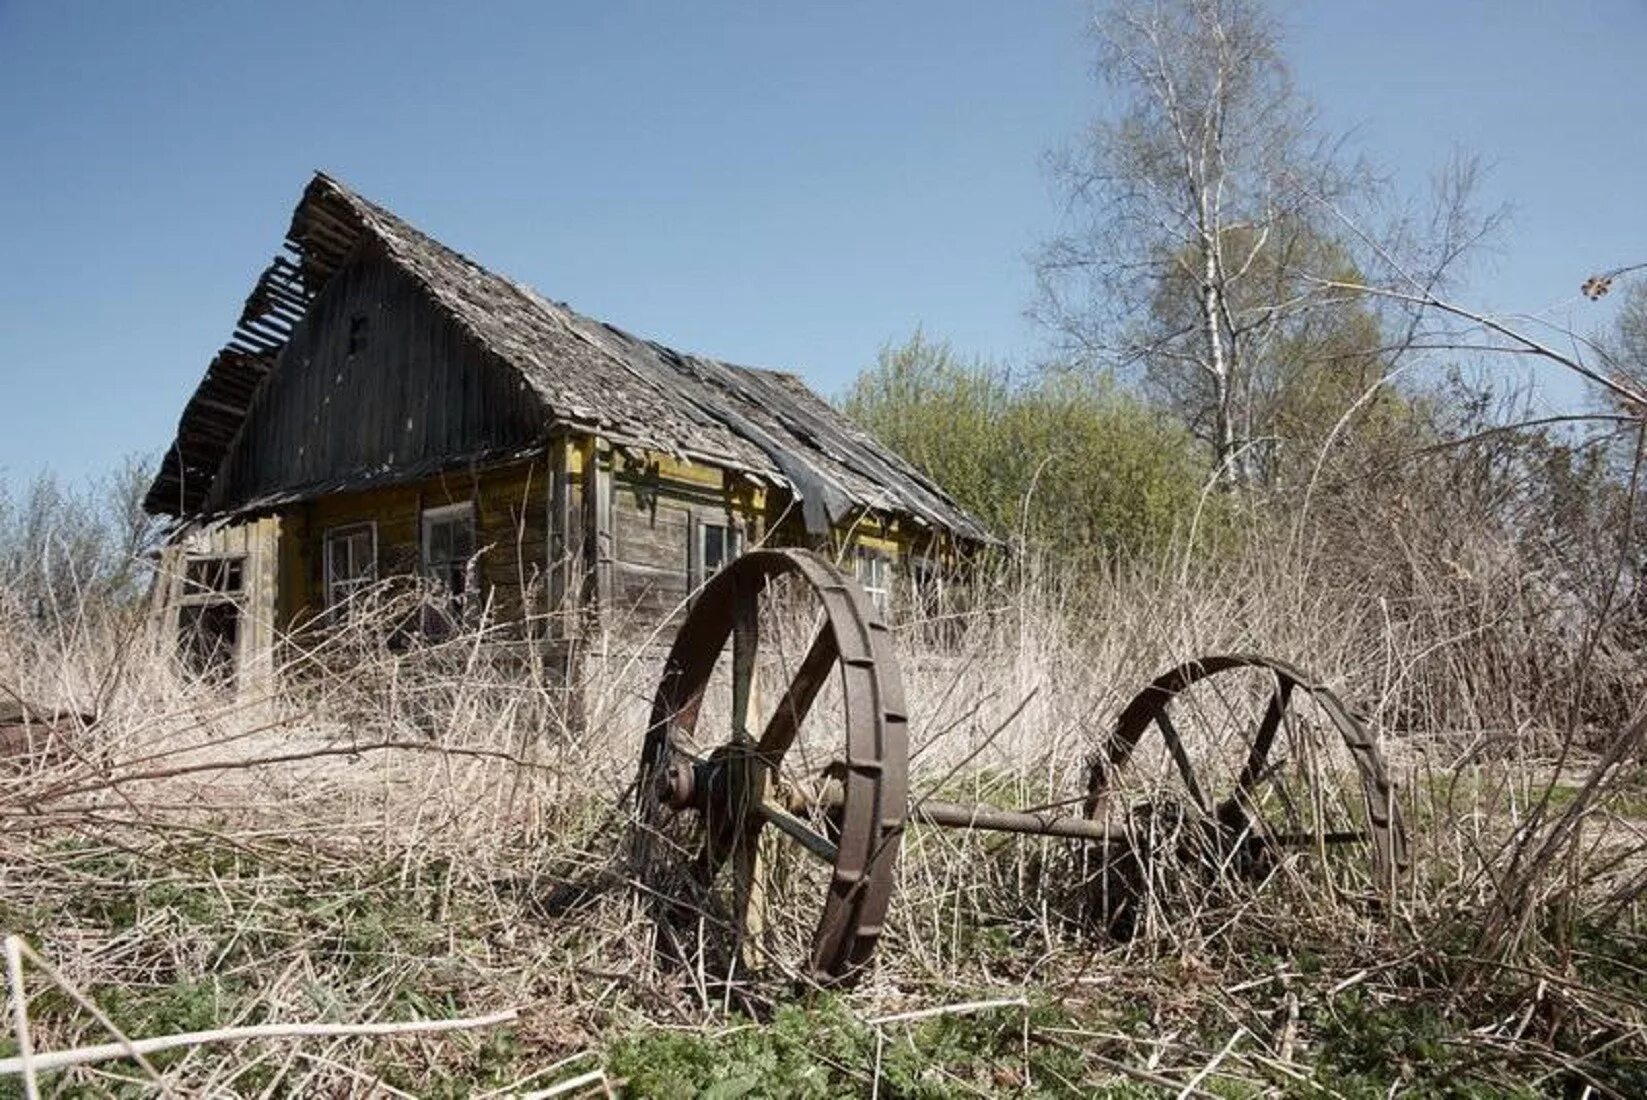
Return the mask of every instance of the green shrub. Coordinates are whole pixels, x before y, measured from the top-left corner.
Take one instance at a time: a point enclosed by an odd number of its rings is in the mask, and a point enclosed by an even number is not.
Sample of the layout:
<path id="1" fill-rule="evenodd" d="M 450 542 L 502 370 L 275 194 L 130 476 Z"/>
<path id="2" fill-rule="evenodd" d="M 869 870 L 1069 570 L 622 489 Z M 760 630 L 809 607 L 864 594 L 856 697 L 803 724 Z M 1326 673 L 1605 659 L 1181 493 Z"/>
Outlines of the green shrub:
<path id="1" fill-rule="evenodd" d="M 1157 553 L 1184 533 L 1203 500 L 1205 461 L 1190 436 L 1167 415 L 1106 381 L 1048 371 L 1019 379 L 1002 367 L 957 356 L 947 343 L 928 341 L 919 331 L 903 346 L 883 348 L 876 365 L 861 374 L 840 403 L 857 423 L 933 479 L 1001 536 L 1021 536 L 1028 545 L 1078 563 Z"/>

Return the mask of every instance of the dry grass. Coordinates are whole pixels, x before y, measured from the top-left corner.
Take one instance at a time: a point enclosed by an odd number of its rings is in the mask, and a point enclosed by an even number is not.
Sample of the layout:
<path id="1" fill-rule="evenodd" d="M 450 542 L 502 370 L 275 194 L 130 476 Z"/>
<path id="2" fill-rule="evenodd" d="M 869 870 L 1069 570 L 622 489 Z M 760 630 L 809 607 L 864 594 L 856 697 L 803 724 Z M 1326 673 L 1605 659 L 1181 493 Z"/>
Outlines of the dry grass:
<path id="1" fill-rule="evenodd" d="M 1368 906 L 1365 891 L 1299 859 L 1257 891 L 1216 885 L 1178 890 L 1127 944 L 1080 927 L 1079 855 L 1069 843 L 914 829 L 905 842 L 899 893 L 874 972 L 850 995 L 809 992 L 775 979 L 728 984 L 660 960 L 649 908 L 627 865 L 627 804 L 658 654 L 597 653 L 588 666 L 586 725 L 563 721 L 563 695 L 484 626 L 435 646 L 390 653 L 364 627 L 307 643 L 277 691 L 235 699 L 183 676 L 134 618 L 88 608 L 71 621 L 38 622 L 10 607 L 0 637 L 0 685 L 26 698 L 99 715 L 55 756 L 0 774 L 0 913 L 56 973 L 25 965 L 32 1049 L 58 1050 L 171 1032 L 266 1023 L 364 1023 L 522 1012 L 517 1023 L 467 1033 L 234 1042 L 42 1074 L 53 1094 L 336 1095 L 531 1093 L 567 1081 L 689 1096 L 715 1082 L 728 1095 L 928 1095 L 1116 1092 L 1385 1094 L 1386 1090 L 1640 1094 L 1647 1055 L 1642 913 L 1647 822 L 1643 713 L 1576 722 L 1552 660 L 1579 661 L 1585 631 L 1562 643 L 1510 562 L 1462 561 L 1412 572 L 1426 600 L 1405 605 L 1324 560 L 1298 552 L 1128 570 L 1073 583 L 1018 567 L 967 592 L 959 632 L 920 622 L 899 631 L 912 726 L 914 792 L 1029 806 L 1080 792 L 1085 762 L 1130 694 L 1163 669 L 1194 654 L 1257 650 L 1297 661 L 1339 691 L 1382 738 L 1412 831 L 1413 867 L 1393 907 Z M 1590 675 L 1586 698 L 1641 699 L 1638 663 Z M 784 895 L 781 921 L 806 930 L 819 899 Z M 1162 772 L 1146 753 L 1136 794 Z"/>

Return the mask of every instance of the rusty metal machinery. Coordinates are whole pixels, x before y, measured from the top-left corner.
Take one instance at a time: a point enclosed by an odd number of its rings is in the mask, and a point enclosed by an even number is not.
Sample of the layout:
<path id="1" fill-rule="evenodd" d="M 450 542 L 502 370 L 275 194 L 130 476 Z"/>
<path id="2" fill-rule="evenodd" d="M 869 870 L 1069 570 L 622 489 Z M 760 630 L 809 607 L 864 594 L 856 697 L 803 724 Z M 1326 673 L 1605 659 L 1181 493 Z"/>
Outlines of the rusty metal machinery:
<path id="1" fill-rule="evenodd" d="M 671 951 L 698 958 L 699 969 L 772 966 L 824 985 L 849 982 L 864 969 L 881 935 L 906 822 L 1085 841 L 1099 917 L 1113 935 L 1131 935 L 1150 884 L 1161 868 L 1208 877 L 1268 878 L 1288 851 L 1360 853 L 1361 881 L 1388 889 L 1405 861 L 1404 833 L 1388 775 L 1374 741 L 1332 692 L 1287 662 L 1249 655 L 1213 656 L 1183 663 L 1156 678 L 1123 708 L 1104 747 L 1091 758 L 1085 792 L 1026 811 L 909 798 L 907 713 L 889 629 L 861 587 L 826 559 L 809 551 L 783 549 L 748 552 L 717 573 L 700 592 L 674 640 L 652 707 L 638 778 L 635 855 Z M 1230 735 L 1229 703 L 1252 701 L 1262 714 L 1245 734 Z M 1352 774 L 1354 794 L 1332 793 L 1328 775 Z M 724 940 L 724 957 L 704 962 L 709 940 Z M 1310 701 L 1311 721 L 1292 716 L 1301 699 Z"/>

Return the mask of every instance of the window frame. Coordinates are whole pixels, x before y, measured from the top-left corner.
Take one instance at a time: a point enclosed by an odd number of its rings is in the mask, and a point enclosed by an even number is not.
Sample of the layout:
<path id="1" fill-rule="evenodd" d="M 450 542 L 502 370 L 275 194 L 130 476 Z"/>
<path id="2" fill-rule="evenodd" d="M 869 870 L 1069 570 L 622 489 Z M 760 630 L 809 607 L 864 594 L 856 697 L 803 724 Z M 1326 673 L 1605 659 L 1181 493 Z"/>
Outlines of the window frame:
<path id="1" fill-rule="evenodd" d="M 244 552 L 184 553 L 177 578 L 175 637 L 183 663 L 194 675 L 222 686 L 232 686 L 236 676 L 240 652 L 244 606 L 248 585 L 248 554 Z M 238 585 L 214 587 L 191 577 L 196 571 L 217 570 L 216 579 L 226 580 L 232 568 Z M 210 647 L 203 644 L 208 637 L 213 638 Z"/>
<path id="2" fill-rule="evenodd" d="M 436 579 L 434 569 L 437 564 L 450 565 L 460 561 L 465 563 L 474 556 L 477 539 L 477 525 L 473 500 L 421 509 L 420 517 L 420 538 L 419 555 L 421 569 L 425 577 Z M 432 529 L 437 525 L 450 522 L 456 519 L 464 519 L 468 524 L 471 548 L 470 553 L 461 558 L 449 558 L 437 563 L 430 558 Z"/>
<path id="3" fill-rule="evenodd" d="M 745 545 L 745 531 L 733 516 L 720 512 L 713 520 L 696 515 L 692 517 L 692 528 L 688 567 L 688 588 L 694 595 L 718 572 L 743 553 Z M 707 564 L 710 531 L 720 533 L 721 562 L 712 569 Z"/>
<path id="4" fill-rule="evenodd" d="M 356 592 L 377 582 L 379 544 L 376 520 L 360 520 L 331 526 L 324 529 L 322 538 L 323 580 L 326 610 L 336 616 L 352 600 Z M 368 572 L 364 577 L 358 573 L 348 578 L 339 578 L 334 574 L 333 542 L 342 539 L 351 539 L 363 533 L 369 537 Z M 338 598 L 339 585 L 349 586 L 342 599 Z M 351 551 L 351 566 L 355 565 Z"/>
<path id="5" fill-rule="evenodd" d="M 890 617 L 893 605 L 893 582 L 896 560 L 893 552 L 882 548 L 857 542 L 853 547 L 853 569 L 854 577 L 870 601 L 884 617 Z M 866 576 L 866 564 L 869 573 L 873 574 L 878 566 L 881 571 L 878 584 L 874 575 Z"/>
<path id="6" fill-rule="evenodd" d="M 478 551 L 478 518 L 474 499 L 421 508 L 419 528 L 419 572 L 425 582 L 438 581 L 446 589 L 444 602 L 438 604 L 432 601 L 425 605 L 421 619 L 421 633 L 431 638 L 443 637 L 457 629 L 465 620 L 465 609 L 474 606 L 475 595 L 470 591 L 468 567 Z M 470 548 L 467 555 L 434 561 L 431 556 L 432 532 L 435 526 L 459 520 L 467 522 Z M 462 591 L 453 591 L 448 570 L 459 565 L 465 571 Z"/>
<path id="7" fill-rule="evenodd" d="M 700 568 L 706 580 L 739 556 L 743 548 L 743 530 L 729 518 L 726 523 L 701 522 L 699 526 L 698 543 Z M 708 552 L 711 531 L 718 534 L 720 557 L 719 563 L 712 570 L 708 564 Z"/>
<path id="8" fill-rule="evenodd" d="M 243 552 L 224 552 L 220 553 L 186 553 L 183 557 L 177 600 L 180 605 L 226 602 L 238 602 L 247 595 L 247 554 Z M 193 580 L 190 575 L 195 567 L 208 564 L 216 565 L 226 571 L 231 566 L 238 567 L 238 585 L 234 587 L 212 587 Z"/>

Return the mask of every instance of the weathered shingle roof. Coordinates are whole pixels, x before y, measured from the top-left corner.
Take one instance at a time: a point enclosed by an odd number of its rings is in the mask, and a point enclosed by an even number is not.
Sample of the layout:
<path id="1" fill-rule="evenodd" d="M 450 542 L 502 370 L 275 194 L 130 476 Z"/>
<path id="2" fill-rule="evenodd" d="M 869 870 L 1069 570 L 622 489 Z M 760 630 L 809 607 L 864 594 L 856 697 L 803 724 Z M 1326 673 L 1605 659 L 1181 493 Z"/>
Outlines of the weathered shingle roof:
<path id="1" fill-rule="evenodd" d="M 846 521 L 860 508 L 901 514 L 969 540 L 989 539 L 987 531 L 936 484 L 860 430 L 792 374 L 742 367 L 677 351 L 584 316 L 484 268 L 323 174 L 316 174 L 295 211 L 284 257 L 277 259 L 254 287 L 232 341 L 214 360 L 181 419 L 177 439 L 145 501 L 150 512 L 185 515 L 198 512 L 262 381 L 303 312 L 366 234 L 419 283 L 475 341 L 520 374 L 549 410 L 549 423 L 601 433 L 614 440 L 747 471 L 792 489 L 811 529 Z"/>

